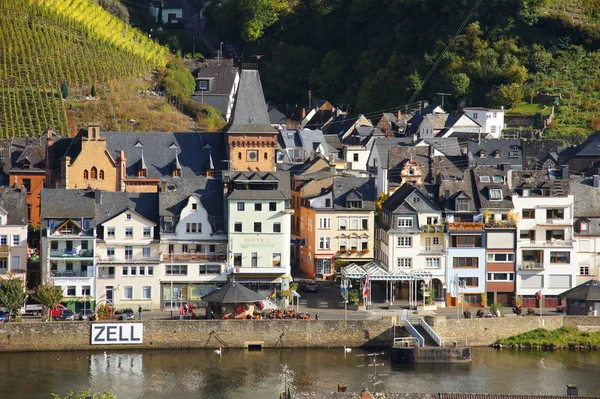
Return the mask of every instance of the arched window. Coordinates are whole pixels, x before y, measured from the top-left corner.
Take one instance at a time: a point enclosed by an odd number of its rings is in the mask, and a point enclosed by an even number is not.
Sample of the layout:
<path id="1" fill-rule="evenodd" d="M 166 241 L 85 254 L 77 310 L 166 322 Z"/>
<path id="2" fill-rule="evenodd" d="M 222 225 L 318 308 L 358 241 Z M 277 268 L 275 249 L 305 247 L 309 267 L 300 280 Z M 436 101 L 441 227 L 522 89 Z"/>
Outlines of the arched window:
<path id="1" fill-rule="evenodd" d="M 94 165 L 91 169 L 90 174 L 90 179 L 96 179 L 98 178 L 97 174 L 97 169 Z"/>
<path id="2" fill-rule="evenodd" d="M 105 171 L 101 170 L 99 172 L 99 179 L 105 180 L 104 179 L 104 172 Z"/>
<path id="3" fill-rule="evenodd" d="M 86 168 L 83 172 L 83 178 L 87 180 L 88 178 L 89 180 L 89 173 L 87 169 Z"/>
<path id="4" fill-rule="evenodd" d="M 238 152 L 238 160 L 241 160 L 242 158 L 242 153 L 240 152 Z"/>
<path id="5" fill-rule="evenodd" d="M 268 154 L 266 151 L 264 154 L 264 160 L 268 160 Z"/>

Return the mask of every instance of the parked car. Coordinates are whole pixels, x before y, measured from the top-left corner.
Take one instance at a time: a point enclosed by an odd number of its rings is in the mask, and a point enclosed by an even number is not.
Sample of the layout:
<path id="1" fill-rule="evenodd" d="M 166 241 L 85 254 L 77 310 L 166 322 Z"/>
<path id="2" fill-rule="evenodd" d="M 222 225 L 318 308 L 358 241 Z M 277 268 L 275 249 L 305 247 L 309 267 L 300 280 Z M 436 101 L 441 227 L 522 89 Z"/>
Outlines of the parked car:
<path id="1" fill-rule="evenodd" d="M 79 320 L 81 321 L 85 321 L 90 320 L 91 316 L 94 314 L 92 310 L 90 309 L 84 309 L 86 310 L 82 310 L 79 314 Z"/>
<path id="2" fill-rule="evenodd" d="M 42 306 L 41 304 L 31 303 L 25 303 L 20 312 L 24 315 L 29 314 L 34 316 L 38 316 L 43 313 L 42 312 Z"/>
<path id="3" fill-rule="evenodd" d="M 0 310 L 0 323 L 7 322 L 9 321 L 9 316 L 10 316 L 9 312 L 2 310 Z"/>
<path id="4" fill-rule="evenodd" d="M 304 287 L 304 292 L 318 292 L 318 285 L 313 281 L 306 283 Z"/>
<path id="5" fill-rule="evenodd" d="M 64 305 L 60 304 L 57 304 L 53 309 L 49 310 L 50 317 L 53 319 L 57 320 L 61 318 L 62 312 L 62 311 L 67 309 Z"/>
<path id="6" fill-rule="evenodd" d="M 130 308 L 126 308 L 124 309 L 123 309 L 122 313 L 119 319 L 122 320 L 134 320 L 135 318 L 135 312 Z"/>
<path id="7" fill-rule="evenodd" d="M 67 321 L 71 321 L 75 320 L 75 314 L 72 310 L 68 309 L 66 309 L 62 311 L 60 316 L 60 320 Z"/>
<path id="8" fill-rule="evenodd" d="M 560 305 L 556 307 L 556 311 L 559 312 L 564 313 L 566 310 L 566 305 Z"/>

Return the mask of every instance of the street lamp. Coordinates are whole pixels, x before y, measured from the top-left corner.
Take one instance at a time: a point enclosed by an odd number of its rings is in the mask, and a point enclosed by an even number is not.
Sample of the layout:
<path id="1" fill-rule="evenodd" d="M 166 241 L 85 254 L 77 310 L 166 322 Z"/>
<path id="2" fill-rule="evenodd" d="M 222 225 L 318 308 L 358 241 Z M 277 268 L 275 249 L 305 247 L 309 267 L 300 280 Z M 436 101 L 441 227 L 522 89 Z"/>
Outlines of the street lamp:
<path id="1" fill-rule="evenodd" d="M 345 326 L 346 328 L 347 316 L 347 311 L 348 295 L 349 291 L 352 287 L 351 281 L 347 278 L 343 278 L 340 284 L 342 296 L 344 300 L 345 319 Z"/>

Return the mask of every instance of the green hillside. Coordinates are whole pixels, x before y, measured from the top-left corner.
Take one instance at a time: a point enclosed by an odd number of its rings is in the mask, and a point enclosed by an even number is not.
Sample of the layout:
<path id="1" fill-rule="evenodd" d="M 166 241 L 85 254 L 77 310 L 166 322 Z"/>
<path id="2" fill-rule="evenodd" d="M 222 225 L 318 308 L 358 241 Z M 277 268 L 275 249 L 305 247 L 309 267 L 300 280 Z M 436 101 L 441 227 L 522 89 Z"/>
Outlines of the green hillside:
<path id="1" fill-rule="evenodd" d="M 444 99 L 446 108 L 452 111 L 464 106 L 502 106 L 519 110 L 547 112 L 547 97 L 558 97 L 555 122 L 545 134 L 578 141 L 600 126 L 600 26 L 600 0 L 394 0 L 274 0 L 270 1 L 232 0 L 213 0 L 209 9 L 213 29 L 221 40 L 241 44 L 247 62 L 254 62 L 252 55 L 259 54 L 267 96 L 273 103 L 284 104 L 307 103 L 309 89 L 313 98 L 325 99 L 375 119 L 385 110 L 393 110 L 408 102 L 422 85 L 414 100 L 440 101 L 438 93 L 452 93 Z"/>
<path id="2" fill-rule="evenodd" d="M 168 50 L 150 40 L 147 36 L 106 11 L 91 0 L 0 0 L 0 138 L 31 135 L 51 127 L 64 134 L 68 134 L 66 114 L 61 94 L 61 84 L 66 83 L 73 93 L 89 93 L 93 85 L 111 80 L 142 76 L 167 63 Z"/>

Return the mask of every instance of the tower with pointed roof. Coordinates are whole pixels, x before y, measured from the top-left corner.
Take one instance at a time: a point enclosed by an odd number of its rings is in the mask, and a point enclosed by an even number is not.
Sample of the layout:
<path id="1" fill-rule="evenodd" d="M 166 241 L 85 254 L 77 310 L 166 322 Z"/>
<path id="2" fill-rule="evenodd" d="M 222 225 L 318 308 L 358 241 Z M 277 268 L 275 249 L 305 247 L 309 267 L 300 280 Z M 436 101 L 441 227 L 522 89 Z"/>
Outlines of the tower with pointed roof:
<path id="1" fill-rule="evenodd" d="M 258 69 L 244 69 L 242 71 L 233 116 L 227 130 L 227 143 L 230 166 L 230 170 L 237 171 L 276 171 L 275 153 L 278 133 L 270 124 Z"/>

